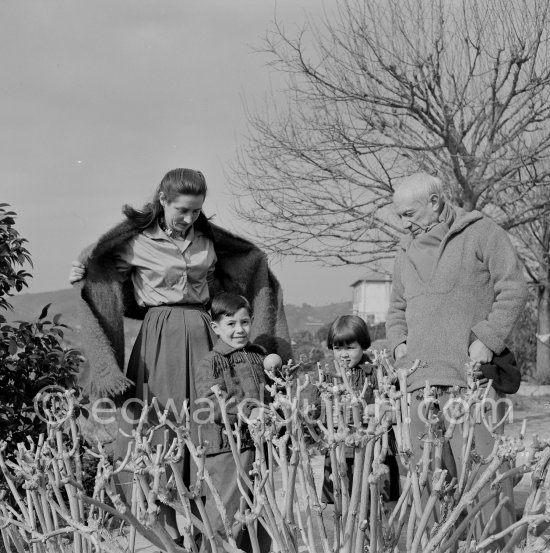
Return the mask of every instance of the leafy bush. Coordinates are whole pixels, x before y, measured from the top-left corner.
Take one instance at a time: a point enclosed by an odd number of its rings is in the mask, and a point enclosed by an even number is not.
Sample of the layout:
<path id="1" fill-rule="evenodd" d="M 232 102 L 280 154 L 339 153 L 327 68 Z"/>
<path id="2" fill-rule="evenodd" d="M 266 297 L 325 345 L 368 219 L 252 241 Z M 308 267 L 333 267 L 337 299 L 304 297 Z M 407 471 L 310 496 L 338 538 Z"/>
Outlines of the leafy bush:
<path id="1" fill-rule="evenodd" d="M 16 266 L 23 266 L 25 262 L 29 263 L 32 267 L 32 262 L 29 253 L 24 246 L 27 241 L 19 235 L 18 231 L 13 226 L 16 213 L 5 209 L 9 204 L 2 203 L 0 206 L 0 310 L 5 309 L 12 309 L 7 299 L 11 295 L 14 288 L 18 293 L 27 285 L 26 279 L 32 275 L 22 269 L 16 271 Z M 0 311 L 0 322 L 5 322 L 5 319 Z"/>
<path id="2" fill-rule="evenodd" d="M 292 334 L 292 343 L 295 360 L 301 362 L 306 369 L 316 370 L 316 365 L 319 361 L 323 367 L 325 363 L 331 362 L 331 357 L 330 353 L 318 338 L 308 331 L 300 331 Z"/>
<path id="3" fill-rule="evenodd" d="M 82 360 L 80 353 L 63 345 L 63 330 L 67 326 L 60 323 L 60 315 L 55 315 L 52 320 L 47 320 L 50 304 L 43 309 L 36 322 L 25 322 L 7 323 L 1 310 L 12 309 L 8 299 L 14 289 L 18 293 L 26 284 L 26 279 L 31 275 L 23 269 L 16 269 L 27 262 L 31 263 L 30 255 L 24 246 L 26 242 L 13 227 L 16 213 L 6 210 L 7 204 L 0 204 L 0 440 L 6 440 L 8 454 L 16 448 L 16 444 L 26 440 L 27 435 L 34 438 L 44 429 L 44 423 L 35 411 L 34 400 L 37 393 L 46 386 L 52 385 L 68 388 L 73 386 L 78 368 Z"/>
<path id="4" fill-rule="evenodd" d="M 0 328 L 0 438 L 9 442 L 8 450 L 15 447 L 18 442 L 25 441 L 27 436 L 35 436 L 44 429 L 44 422 L 35 412 L 34 399 L 38 392 L 47 386 L 53 385 L 68 388 L 72 387 L 82 358 L 77 350 L 65 348 L 62 343 L 64 325 L 59 323 L 59 315 L 55 316 L 53 322 L 46 319 L 49 306 L 46 306 L 40 315 L 37 322 L 19 322 L 13 325 L 4 323 Z"/>
<path id="5" fill-rule="evenodd" d="M 513 352 L 516 358 L 522 375 L 522 380 L 538 382 L 535 374 L 536 358 L 536 351 L 537 313 L 533 294 L 531 294 L 528 302 L 520 317 L 515 329 L 510 338 L 510 348 Z"/>

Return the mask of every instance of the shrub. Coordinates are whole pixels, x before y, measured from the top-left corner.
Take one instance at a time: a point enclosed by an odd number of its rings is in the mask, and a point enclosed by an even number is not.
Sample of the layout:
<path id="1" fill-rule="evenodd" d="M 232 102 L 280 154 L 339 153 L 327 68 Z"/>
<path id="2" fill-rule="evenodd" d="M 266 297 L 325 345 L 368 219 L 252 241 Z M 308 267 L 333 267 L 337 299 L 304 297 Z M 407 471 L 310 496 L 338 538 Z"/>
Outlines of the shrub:
<path id="1" fill-rule="evenodd" d="M 38 392 L 47 386 L 72 387 L 82 358 L 77 350 L 65 348 L 62 343 L 64 325 L 59 323 L 59 315 L 55 316 L 53 322 L 46 319 L 49 306 L 45 306 L 37 322 L 19 322 L 13 325 L 5 323 L 0 326 L 0 438 L 9 443 L 8 453 L 18 443 L 26 440 L 26 436 L 34 437 L 44 430 L 44 422 L 35 411 L 34 399 Z"/>
<path id="2" fill-rule="evenodd" d="M 510 338 L 510 348 L 513 352 L 516 358 L 524 380 L 533 380 L 536 382 L 535 368 L 536 362 L 536 348 L 537 316 L 535 303 L 533 295 L 531 294 L 528 302 L 520 317 L 515 329 Z"/>
<path id="3" fill-rule="evenodd" d="M 330 360 L 327 357 L 328 351 L 323 346 L 321 341 L 309 331 L 300 331 L 292 334 L 292 342 L 295 361 L 299 361 L 306 367 L 311 367 L 316 368 L 316 363 L 321 363 L 323 365 Z"/>
<path id="4" fill-rule="evenodd" d="M 53 385 L 68 388 L 73 386 L 76 374 L 82 358 L 78 350 L 67 348 L 63 345 L 63 329 L 67 327 L 60 322 L 60 315 L 55 315 L 52 320 L 48 320 L 48 312 L 50 305 L 45 306 L 36 322 L 24 322 L 8 323 L 2 311 L 12 308 L 8 300 L 14 289 L 17 293 L 22 290 L 31 275 L 23 269 L 17 269 L 27 263 L 32 265 L 30 255 L 24 245 L 27 241 L 22 238 L 14 227 L 16 213 L 6 210 L 7 204 L 0 204 L 0 440 L 4 440 L 8 443 L 7 454 L 11 453 L 19 442 L 26 441 L 27 436 L 34 438 L 44 430 L 44 421 L 35 413 L 34 402 L 36 394 L 45 387 Z"/>
<path id="5" fill-rule="evenodd" d="M 23 269 L 16 270 L 17 266 L 23 266 L 25 262 L 29 263 L 32 267 L 32 262 L 29 253 L 24 246 L 27 241 L 19 235 L 18 231 L 14 228 L 15 212 L 5 210 L 10 204 L 0 203 L 0 322 L 5 322 L 1 310 L 11 309 L 11 305 L 6 298 L 12 295 L 12 290 L 19 292 L 27 285 L 26 281 L 31 275 Z"/>
<path id="6" fill-rule="evenodd" d="M 233 403 L 218 387 L 214 388 L 233 460 L 224 458 L 224 463 L 233 463 L 241 498 L 239 511 L 230 514 L 223 505 L 218 483 L 212 476 L 203 445 L 191 436 L 188 409 L 180 427 L 166 418 L 149 418 L 156 408 L 152 405 L 143 410 L 125 459 L 113 464 L 101 448 L 96 455 L 97 462 L 83 467 L 77 423 L 71 417 L 67 441 L 57 440 L 57 427 L 49 425 L 40 449 L 29 443 L 9 466 L 3 462 L 0 442 L 0 477 L 33 483 L 22 491 L 10 486 L 11 506 L 0 494 L 0 534 L 21 553 L 32 538 L 37 552 L 66 553 L 68 541 L 76 552 L 107 551 L 117 553 L 132 551 L 136 531 L 152 545 L 148 550 L 177 552 L 196 551 L 198 538 L 210 549 L 239 551 L 235 531 L 245 525 L 255 552 L 260 551 L 260 528 L 266 528 L 272 537 L 272 550 L 284 553 L 364 553 L 393 553 L 397 551 L 444 553 L 491 553 L 503 542 L 506 552 L 548 551 L 550 519 L 548 505 L 550 474 L 550 443 L 537 437 L 527 444 L 521 431 L 519 437 L 495 434 L 499 422 L 484 416 L 487 391 L 473 377 L 473 366 L 469 367 L 467 390 L 454 392 L 464 409 L 453 410 L 446 422 L 438 414 L 436 390 L 427 385 L 423 392 L 426 431 L 421 452 L 416 446 L 419 436 L 410 428 L 411 413 L 406 394 L 397 390 L 392 380 L 397 377 L 401 391 L 406 389 L 407 376 L 416 368 L 395 370 L 386 354 L 376 354 L 374 360 L 379 383 L 377 408 L 372 412 L 345 378 L 340 385 L 322 379 L 317 385 L 325 415 L 316 419 L 302 400 L 306 379 L 294 380 L 296 366 L 269 373 L 273 401 L 259 417 L 239 417 L 239 423 L 232 427 L 227 408 Z M 390 449 L 388 429 L 393 423 L 403 474 L 398 502 L 387 502 L 382 494 L 388 471 L 384 461 Z M 513 479 L 529 473 L 524 511 L 515 523 L 502 529 L 495 516 L 508 505 Z M 180 512 L 185 549 L 176 546 L 163 524 L 160 502 Z M 324 465 L 333 483 L 335 507 L 327 508 L 318 485 L 324 467 L 313 458 L 317 451 L 328 452 L 329 463 Z M 494 436 L 495 447 L 483 456 L 472 438 L 475 426 L 482 425 Z M 256 459 L 251 471 L 239 451 L 239 441 L 245 427 L 254 442 Z M 452 480 L 441 467 L 441 459 L 452 438 L 463 452 L 456 466 L 449 464 Z M 126 499 L 117 494 L 115 479 L 123 475 L 128 484 Z M 224 545 L 212 530 L 213 515 L 223 523 Z M 191 458 L 194 467 L 184 479 L 180 463 Z M 93 488 L 85 486 L 85 472 L 98 474 Z M 353 476 L 350 482 L 345 461 L 350 452 L 353 457 Z M 491 512 L 484 508 L 490 500 L 495 506 Z M 207 511 L 202 494 L 208 489 Z"/>

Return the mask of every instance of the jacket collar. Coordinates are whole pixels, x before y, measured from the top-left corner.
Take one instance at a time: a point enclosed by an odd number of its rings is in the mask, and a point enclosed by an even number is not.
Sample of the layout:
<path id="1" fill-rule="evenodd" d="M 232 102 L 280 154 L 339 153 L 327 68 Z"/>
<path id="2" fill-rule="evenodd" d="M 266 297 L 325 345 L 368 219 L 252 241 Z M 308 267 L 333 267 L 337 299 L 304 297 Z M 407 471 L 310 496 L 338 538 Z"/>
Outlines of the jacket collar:
<path id="1" fill-rule="evenodd" d="M 469 212 L 465 211 L 462 207 L 453 206 L 456 216 L 454 221 L 449 231 L 444 239 L 445 242 L 453 235 L 458 233 L 474 222 L 483 218 L 483 214 L 476 210 Z M 400 240 L 399 247 L 405 251 L 413 238 L 409 233 Z"/>
<path id="2" fill-rule="evenodd" d="M 249 342 L 243 347 L 236 348 L 226 343 L 222 340 L 218 339 L 212 350 L 221 354 L 227 356 L 237 351 L 244 350 L 259 353 L 265 355 L 265 350 L 260 346 Z"/>

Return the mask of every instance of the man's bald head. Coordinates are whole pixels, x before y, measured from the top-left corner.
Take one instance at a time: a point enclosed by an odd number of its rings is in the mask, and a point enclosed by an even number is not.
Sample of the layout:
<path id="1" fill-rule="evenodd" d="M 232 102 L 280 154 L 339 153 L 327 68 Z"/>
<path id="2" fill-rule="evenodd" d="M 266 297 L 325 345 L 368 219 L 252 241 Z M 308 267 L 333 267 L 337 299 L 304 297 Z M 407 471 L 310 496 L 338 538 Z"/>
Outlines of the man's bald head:
<path id="1" fill-rule="evenodd" d="M 405 197 L 417 200 L 423 203 L 429 200 L 433 194 L 437 195 L 444 205 L 445 198 L 445 189 L 441 180 L 437 177 L 421 172 L 402 178 L 397 185 L 394 194 L 394 202 L 396 198 L 400 199 Z"/>
<path id="2" fill-rule="evenodd" d="M 404 228 L 410 231 L 414 237 L 428 230 L 438 221 L 439 215 L 442 211 L 445 203 L 445 192 L 442 180 L 426 173 L 417 173 L 402 179 L 396 187 L 393 198 L 394 207 L 403 224 Z"/>

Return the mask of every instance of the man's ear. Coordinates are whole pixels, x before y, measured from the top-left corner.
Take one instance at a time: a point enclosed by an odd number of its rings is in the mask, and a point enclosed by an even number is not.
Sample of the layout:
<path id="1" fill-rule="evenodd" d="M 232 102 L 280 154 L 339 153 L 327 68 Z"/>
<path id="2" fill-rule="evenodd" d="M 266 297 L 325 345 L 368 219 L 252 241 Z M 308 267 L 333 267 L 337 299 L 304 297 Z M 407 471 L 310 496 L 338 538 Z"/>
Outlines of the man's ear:
<path id="1" fill-rule="evenodd" d="M 437 193 L 432 193 L 429 198 L 429 203 L 433 211 L 439 213 L 442 207 L 442 201 L 440 197 Z"/>

